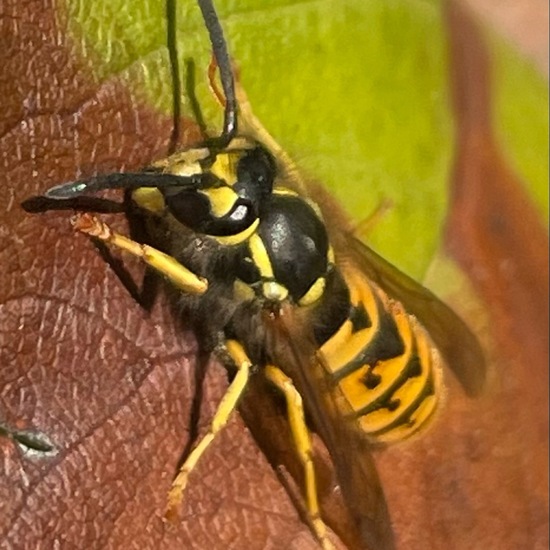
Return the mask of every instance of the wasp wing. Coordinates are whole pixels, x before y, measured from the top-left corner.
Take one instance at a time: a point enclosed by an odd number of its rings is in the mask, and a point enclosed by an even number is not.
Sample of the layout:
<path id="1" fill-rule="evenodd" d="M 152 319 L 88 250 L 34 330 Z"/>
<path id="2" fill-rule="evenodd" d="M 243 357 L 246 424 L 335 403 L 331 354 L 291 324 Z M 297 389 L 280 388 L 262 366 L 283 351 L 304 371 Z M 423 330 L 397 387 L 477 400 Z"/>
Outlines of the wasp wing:
<path id="1" fill-rule="evenodd" d="M 279 366 L 293 381 L 304 401 L 306 412 L 312 423 L 315 430 L 321 437 L 331 455 L 342 494 L 350 513 L 360 540 L 361 548 L 372 550 L 390 550 L 394 548 L 394 539 L 387 505 L 375 464 L 370 452 L 368 443 L 352 420 L 346 418 L 341 403 L 336 403 L 335 397 L 338 393 L 338 387 L 328 376 L 329 371 L 323 364 L 323 358 L 315 343 L 309 323 L 297 318 L 297 310 L 290 308 L 275 320 L 272 332 L 278 341 L 277 350 L 274 355 L 278 358 Z"/>

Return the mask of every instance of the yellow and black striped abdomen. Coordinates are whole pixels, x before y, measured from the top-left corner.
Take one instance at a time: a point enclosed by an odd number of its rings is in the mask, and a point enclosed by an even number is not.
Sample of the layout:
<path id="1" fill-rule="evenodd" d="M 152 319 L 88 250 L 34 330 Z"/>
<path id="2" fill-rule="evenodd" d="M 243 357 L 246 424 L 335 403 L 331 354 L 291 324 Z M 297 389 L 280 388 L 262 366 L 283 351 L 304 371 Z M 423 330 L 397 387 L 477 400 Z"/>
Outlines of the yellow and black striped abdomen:
<path id="1" fill-rule="evenodd" d="M 374 442 L 386 443 L 406 439 L 425 426 L 435 410 L 442 393 L 439 354 L 426 332 L 413 315 L 408 314 L 400 303 L 391 299 L 360 272 L 349 266 L 345 266 L 342 272 L 349 289 L 352 306 L 348 317 L 338 330 L 321 348 L 325 366 L 337 387 L 334 397 L 344 415 L 351 416 L 363 433 Z"/>

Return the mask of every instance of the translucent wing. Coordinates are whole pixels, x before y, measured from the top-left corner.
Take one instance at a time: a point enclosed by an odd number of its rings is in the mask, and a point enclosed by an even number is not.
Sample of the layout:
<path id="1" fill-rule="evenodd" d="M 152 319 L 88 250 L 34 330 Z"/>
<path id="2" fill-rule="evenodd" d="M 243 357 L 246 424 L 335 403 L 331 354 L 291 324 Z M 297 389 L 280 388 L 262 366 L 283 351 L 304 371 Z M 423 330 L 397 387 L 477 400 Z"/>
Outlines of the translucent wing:
<path id="1" fill-rule="evenodd" d="M 288 308 L 273 324 L 273 332 L 278 345 L 276 355 L 280 364 L 278 365 L 293 381 L 303 398 L 305 407 L 316 432 L 320 435 L 329 451 L 334 465 L 341 490 L 361 541 L 361 548 L 372 550 L 390 550 L 394 548 L 394 542 L 388 510 L 378 474 L 372 457 L 369 451 L 369 445 L 353 421 L 346 418 L 334 399 L 335 393 L 339 390 L 329 379 L 327 370 L 323 365 L 323 358 L 319 353 L 307 322 L 303 322 L 295 317 L 296 309 Z"/>

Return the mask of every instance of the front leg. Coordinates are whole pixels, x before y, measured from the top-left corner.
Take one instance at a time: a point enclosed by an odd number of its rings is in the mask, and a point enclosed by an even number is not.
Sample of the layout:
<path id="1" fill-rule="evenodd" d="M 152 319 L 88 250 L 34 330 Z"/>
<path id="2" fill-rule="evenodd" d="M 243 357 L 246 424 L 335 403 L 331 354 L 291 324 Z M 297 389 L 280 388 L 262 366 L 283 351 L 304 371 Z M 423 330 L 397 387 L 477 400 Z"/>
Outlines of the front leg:
<path id="1" fill-rule="evenodd" d="M 148 245 L 139 243 L 114 231 L 106 224 L 91 214 L 78 214 L 72 218 L 72 223 L 75 229 L 102 241 L 109 245 L 125 251 L 138 258 L 147 265 L 153 268 L 162 275 L 169 279 L 171 283 L 184 292 L 196 295 L 204 294 L 208 288 L 208 283 L 206 279 L 199 277 L 193 273 L 174 258 Z"/>

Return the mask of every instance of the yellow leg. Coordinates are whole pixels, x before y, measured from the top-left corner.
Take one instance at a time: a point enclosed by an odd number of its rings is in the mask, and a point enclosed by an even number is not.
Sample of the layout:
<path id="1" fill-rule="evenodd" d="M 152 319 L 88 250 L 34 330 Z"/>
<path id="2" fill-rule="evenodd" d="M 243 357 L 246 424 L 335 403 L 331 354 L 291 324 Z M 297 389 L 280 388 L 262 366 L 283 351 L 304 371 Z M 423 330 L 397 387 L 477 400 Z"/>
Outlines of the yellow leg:
<path id="1" fill-rule="evenodd" d="M 148 245 L 138 243 L 112 230 L 109 226 L 90 214 L 81 214 L 73 217 L 72 222 L 75 229 L 123 250 L 137 257 L 166 277 L 177 287 L 186 292 L 194 294 L 202 294 L 208 289 L 208 283 L 205 279 L 198 277 L 172 257 Z"/>
<path id="2" fill-rule="evenodd" d="M 305 420 L 302 399 L 300 394 L 295 388 L 291 379 L 278 368 L 270 365 L 265 368 L 266 377 L 284 394 L 287 404 L 287 410 L 290 427 L 299 458 L 304 468 L 306 504 L 310 522 L 314 532 L 324 550 L 332 550 L 334 546 L 327 537 L 327 529 L 320 515 L 314 466 L 312 458 L 312 450 L 309 432 Z"/>
<path id="3" fill-rule="evenodd" d="M 225 426 L 229 419 L 246 387 L 252 365 L 240 343 L 234 340 L 227 340 L 226 348 L 236 365 L 237 373 L 220 403 L 207 433 L 189 455 L 182 466 L 173 482 L 168 495 L 168 501 L 165 515 L 169 520 L 175 517 L 177 509 L 183 498 L 189 475 L 202 455 L 213 441 L 220 430 Z"/>

